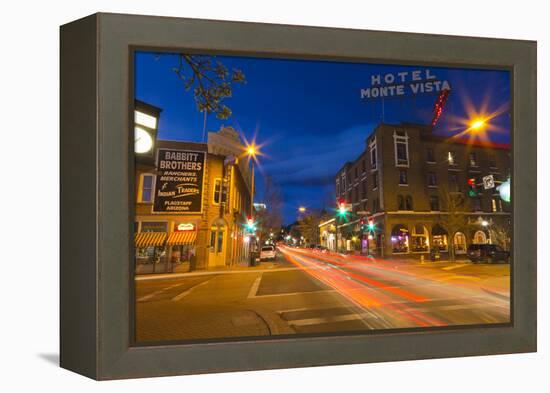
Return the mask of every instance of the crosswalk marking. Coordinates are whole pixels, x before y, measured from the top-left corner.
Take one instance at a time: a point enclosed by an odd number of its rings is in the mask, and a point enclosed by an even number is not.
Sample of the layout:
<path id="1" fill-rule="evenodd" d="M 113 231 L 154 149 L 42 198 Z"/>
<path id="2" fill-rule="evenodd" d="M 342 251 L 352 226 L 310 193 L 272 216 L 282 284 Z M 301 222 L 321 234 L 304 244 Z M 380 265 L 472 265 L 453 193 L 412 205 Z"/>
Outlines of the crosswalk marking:
<path id="1" fill-rule="evenodd" d="M 147 295 L 141 297 L 137 299 L 137 302 L 143 302 L 151 299 L 171 289 L 184 285 L 183 283 L 181 284 L 177 284 L 166 287 L 160 290 L 155 291 Z"/>
<path id="2" fill-rule="evenodd" d="M 467 266 L 471 266 L 468 264 L 456 264 L 458 265 L 453 265 L 441 268 L 444 270 L 448 271 L 461 268 Z"/>
<path id="3" fill-rule="evenodd" d="M 182 299 L 186 296 L 193 292 L 196 289 L 204 285 L 205 285 L 214 279 L 216 278 L 214 276 L 213 278 L 206 280 L 194 286 L 179 294 L 175 296 L 170 300 L 174 301 L 178 301 Z"/>
<path id="4" fill-rule="evenodd" d="M 354 314 L 348 314 L 332 316 L 327 317 L 309 318 L 289 321 L 288 324 L 292 326 L 306 326 L 322 324 L 326 323 L 330 323 L 346 321 L 358 320 L 366 318 L 371 316 L 365 313 L 361 314 L 352 313 Z"/>
<path id="5" fill-rule="evenodd" d="M 250 289 L 249 293 L 247 297 L 249 299 L 255 297 L 259 288 L 260 283 L 263 276 L 263 273 L 261 273 L 255 280 L 253 283 L 253 284 Z"/>

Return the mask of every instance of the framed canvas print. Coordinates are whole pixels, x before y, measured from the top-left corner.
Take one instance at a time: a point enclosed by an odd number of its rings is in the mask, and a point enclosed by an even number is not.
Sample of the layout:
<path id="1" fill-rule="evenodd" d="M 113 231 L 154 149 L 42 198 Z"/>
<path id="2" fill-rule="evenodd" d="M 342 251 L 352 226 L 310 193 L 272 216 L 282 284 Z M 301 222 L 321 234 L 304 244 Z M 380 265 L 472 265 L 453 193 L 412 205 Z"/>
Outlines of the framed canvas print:
<path id="1" fill-rule="evenodd" d="M 536 46 L 535 42 L 108 14 L 96 14 L 61 27 L 61 366 L 96 379 L 109 379 L 536 351 L 536 145 Z"/>

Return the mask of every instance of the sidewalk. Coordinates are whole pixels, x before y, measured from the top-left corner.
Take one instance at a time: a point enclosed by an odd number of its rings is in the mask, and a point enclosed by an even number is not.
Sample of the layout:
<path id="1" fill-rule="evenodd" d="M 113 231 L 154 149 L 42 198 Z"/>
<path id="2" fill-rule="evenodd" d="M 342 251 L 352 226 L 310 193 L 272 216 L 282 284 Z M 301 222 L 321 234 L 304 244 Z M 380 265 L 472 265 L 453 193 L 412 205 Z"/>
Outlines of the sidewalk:
<path id="1" fill-rule="evenodd" d="M 274 262 L 262 262 L 257 266 L 249 266 L 244 262 L 231 266 L 197 270 L 188 272 L 170 273 L 148 274 L 144 274 L 135 276 L 135 281 L 161 280 L 207 275 L 230 274 L 241 273 L 257 273 L 275 270 L 282 269 L 281 264 Z M 293 267 L 288 269 L 295 269 Z"/>

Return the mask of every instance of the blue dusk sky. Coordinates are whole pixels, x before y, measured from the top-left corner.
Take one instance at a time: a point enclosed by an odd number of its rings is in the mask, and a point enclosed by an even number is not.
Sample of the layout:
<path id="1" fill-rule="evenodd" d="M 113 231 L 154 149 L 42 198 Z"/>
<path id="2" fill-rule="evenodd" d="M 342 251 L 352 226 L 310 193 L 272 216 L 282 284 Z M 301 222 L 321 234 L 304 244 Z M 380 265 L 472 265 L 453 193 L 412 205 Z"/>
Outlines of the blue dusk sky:
<path id="1" fill-rule="evenodd" d="M 282 191 L 284 223 L 288 224 L 296 220 L 299 205 L 313 209 L 334 207 L 334 175 L 345 162 L 354 160 L 365 149 L 365 140 L 379 122 L 394 123 L 408 122 L 426 124 L 431 122 L 437 93 L 412 93 L 413 71 L 419 71 L 415 75 L 424 81 L 431 77 L 450 83 L 451 92 L 434 133 L 446 136 L 458 135 L 469 127 L 464 122 L 476 114 L 491 115 L 483 138 L 492 142 L 506 144 L 510 142 L 510 75 L 508 71 L 411 66 L 405 66 L 325 61 L 312 61 L 224 56 L 215 56 L 229 69 L 241 69 L 246 78 L 246 83 L 234 86 L 233 95 L 223 102 L 234 112 L 228 120 L 218 120 L 213 113 L 207 118 L 207 131 L 216 131 L 223 125 L 233 127 L 248 139 L 262 145 L 257 181 L 256 202 L 262 202 L 264 176 L 269 176 Z M 159 124 L 159 139 L 202 142 L 204 116 L 197 110 L 192 91 L 185 91 L 181 82 L 172 70 L 177 64 L 177 55 L 139 52 L 135 56 L 135 95 L 137 99 L 162 108 Z M 387 73 L 389 85 L 404 84 L 403 95 L 373 99 L 361 98 L 361 90 L 376 86 L 378 75 L 382 84 Z"/>

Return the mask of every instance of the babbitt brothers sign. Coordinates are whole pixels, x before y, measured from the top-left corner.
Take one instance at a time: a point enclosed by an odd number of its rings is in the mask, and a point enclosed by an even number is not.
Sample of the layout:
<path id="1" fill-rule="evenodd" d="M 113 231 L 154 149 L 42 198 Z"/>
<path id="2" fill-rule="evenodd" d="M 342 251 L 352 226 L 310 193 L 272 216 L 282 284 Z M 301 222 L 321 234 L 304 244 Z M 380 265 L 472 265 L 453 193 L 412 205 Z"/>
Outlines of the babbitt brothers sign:
<path id="1" fill-rule="evenodd" d="M 372 99 L 388 97 L 402 97 L 408 95 L 412 95 L 437 93 L 443 90 L 450 90 L 451 86 L 447 80 L 438 79 L 436 75 L 428 68 L 423 70 L 405 71 L 393 73 L 371 75 L 370 86 L 365 88 L 360 89 L 360 95 L 361 99 Z"/>
<path id="2" fill-rule="evenodd" d="M 205 161 L 205 152 L 177 150 L 171 149 L 159 149 L 157 157 L 157 166 L 156 189 L 153 211 L 165 213 L 202 213 L 202 200 L 203 184 Z"/>

